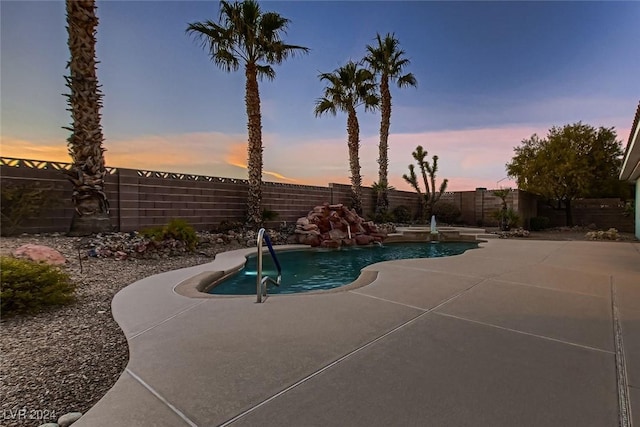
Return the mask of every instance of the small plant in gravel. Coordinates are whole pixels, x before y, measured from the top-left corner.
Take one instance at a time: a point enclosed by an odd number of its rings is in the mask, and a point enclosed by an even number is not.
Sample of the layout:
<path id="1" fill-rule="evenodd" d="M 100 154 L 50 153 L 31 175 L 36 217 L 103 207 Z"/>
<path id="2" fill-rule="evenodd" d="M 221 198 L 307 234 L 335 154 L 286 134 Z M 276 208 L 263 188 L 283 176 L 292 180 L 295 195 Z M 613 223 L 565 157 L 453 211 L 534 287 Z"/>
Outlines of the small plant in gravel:
<path id="1" fill-rule="evenodd" d="M 141 231 L 141 234 L 149 239 L 161 242 L 162 241 L 173 239 L 184 243 L 187 248 L 192 251 L 195 250 L 198 243 L 198 237 L 195 230 L 187 221 L 180 219 L 172 219 L 169 223 L 161 227 L 153 227 Z"/>
<path id="2" fill-rule="evenodd" d="M 47 264 L 40 263 L 3 256 L 0 260 L 0 306 L 3 315 L 26 312 L 34 312 L 44 307 L 67 304 L 74 300 L 75 285 L 67 274 L 58 268 Z"/>
<path id="3" fill-rule="evenodd" d="M 586 233 L 585 237 L 590 240 L 619 240 L 620 238 L 618 230 L 614 228 L 610 228 L 609 230 L 605 231 L 601 230 L 597 231 L 593 231 Z"/>

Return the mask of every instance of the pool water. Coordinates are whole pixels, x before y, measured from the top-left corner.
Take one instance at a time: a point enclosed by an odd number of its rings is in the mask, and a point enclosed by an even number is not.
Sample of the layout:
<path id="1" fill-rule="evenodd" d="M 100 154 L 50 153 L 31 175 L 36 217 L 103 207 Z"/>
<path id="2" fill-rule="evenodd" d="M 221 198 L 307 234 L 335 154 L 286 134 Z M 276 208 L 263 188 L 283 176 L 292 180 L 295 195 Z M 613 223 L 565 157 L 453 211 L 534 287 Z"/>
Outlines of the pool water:
<path id="1" fill-rule="evenodd" d="M 268 294 L 287 294 L 336 288 L 352 282 L 360 275 L 360 270 L 368 265 L 383 261 L 413 258 L 429 258 L 442 257 L 460 254 L 470 249 L 479 247 L 477 243 L 469 242 L 441 242 L 437 243 L 422 242 L 418 243 L 408 243 L 388 244 L 381 246 L 351 247 L 338 249 L 314 249 L 276 252 L 282 268 L 282 282 L 279 287 L 269 285 Z M 212 294 L 233 295 L 247 295 L 256 294 L 257 259 L 255 255 L 248 257 L 244 268 L 208 291 Z M 275 279 L 278 273 L 269 254 L 265 249 L 263 257 L 263 276 L 267 275 Z"/>

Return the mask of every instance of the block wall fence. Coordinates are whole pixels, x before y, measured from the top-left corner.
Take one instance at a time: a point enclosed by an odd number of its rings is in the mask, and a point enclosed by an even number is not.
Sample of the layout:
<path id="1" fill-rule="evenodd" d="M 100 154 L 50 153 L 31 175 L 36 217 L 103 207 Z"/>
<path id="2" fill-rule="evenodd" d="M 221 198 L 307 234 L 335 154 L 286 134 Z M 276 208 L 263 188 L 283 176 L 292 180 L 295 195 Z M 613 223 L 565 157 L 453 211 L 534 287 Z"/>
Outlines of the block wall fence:
<path id="1" fill-rule="evenodd" d="M 248 184 L 246 180 L 174 173 L 116 168 L 107 168 L 108 174 L 105 181 L 105 189 L 110 205 L 110 216 L 115 229 L 119 231 L 134 231 L 153 226 L 166 224 L 170 219 L 179 218 L 186 220 L 198 230 L 212 230 L 222 221 L 243 221 L 245 216 Z M 71 196 L 72 189 L 63 172 L 72 166 L 66 163 L 0 157 L 0 186 L 32 184 L 49 189 L 59 203 L 38 217 L 26 219 L 18 231 L 29 233 L 67 232 L 73 215 Z M 295 222 L 299 217 L 304 216 L 315 206 L 325 202 L 350 204 L 350 185 L 331 183 L 325 187 L 263 182 L 263 207 L 278 213 L 276 220 L 265 225 L 274 227 L 283 222 Z M 502 202 L 489 191 L 480 189 L 473 191 L 447 192 L 440 199 L 458 205 L 462 213 L 460 222 L 467 225 L 496 226 L 496 222 L 491 216 L 492 212 L 500 208 Z M 533 194 L 513 189 L 507 199 L 508 205 L 518 212 L 526 227 L 530 218 L 538 215 L 538 202 Z M 415 192 L 391 191 L 389 195 L 390 209 L 404 205 L 415 215 L 420 209 L 420 202 Z M 375 193 L 370 187 L 363 187 L 363 206 L 364 216 L 370 215 L 375 209 Z M 633 230 L 633 218 L 629 224 L 620 224 L 620 231 Z M 604 222 L 609 220 L 605 217 L 589 213 L 592 217 Z M 579 204 L 576 203 L 575 219 L 579 218 Z"/>

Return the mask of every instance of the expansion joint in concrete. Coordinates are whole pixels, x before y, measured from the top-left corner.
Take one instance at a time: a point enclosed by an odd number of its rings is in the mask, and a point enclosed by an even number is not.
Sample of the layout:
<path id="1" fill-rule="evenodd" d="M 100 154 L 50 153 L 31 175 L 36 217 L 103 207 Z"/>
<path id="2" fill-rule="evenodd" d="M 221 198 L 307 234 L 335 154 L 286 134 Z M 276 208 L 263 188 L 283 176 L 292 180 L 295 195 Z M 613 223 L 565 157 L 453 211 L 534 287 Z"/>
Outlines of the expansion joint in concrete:
<path id="1" fill-rule="evenodd" d="M 186 423 L 190 427 L 199 427 L 191 420 L 181 411 L 173 405 L 153 388 L 128 368 L 125 368 L 125 372 L 126 372 L 152 394 L 157 398 L 168 408 Z"/>
<path id="2" fill-rule="evenodd" d="M 628 381 L 624 350 L 623 333 L 617 303 L 616 287 L 612 276 L 610 277 L 612 309 L 613 329 L 615 344 L 616 376 L 619 407 L 619 427 L 632 427 L 631 407 L 630 402 Z"/>
<path id="3" fill-rule="evenodd" d="M 421 313 L 378 337 L 366 343 L 310 374 L 284 389 L 246 410 L 240 413 L 234 417 L 219 425 L 219 427 L 227 427 L 245 416 L 301 385 L 358 353 L 372 346 L 381 340 L 415 322 L 419 319 L 466 293 L 488 279 L 484 279 L 473 285 L 457 293 L 433 307 Z M 394 301 L 384 300 L 390 303 Z M 358 294 L 362 296 L 369 296 L 362 294 Z"/>
<path id="4" fill-rule="evenodd" d="M 141 331 L 137 332 L 127 339 L 132 340 L 145 333 L 167 322 L 188 311 L 207 301 L 208 300 L 204 299 L 191 305 L 175 314 Z"/>

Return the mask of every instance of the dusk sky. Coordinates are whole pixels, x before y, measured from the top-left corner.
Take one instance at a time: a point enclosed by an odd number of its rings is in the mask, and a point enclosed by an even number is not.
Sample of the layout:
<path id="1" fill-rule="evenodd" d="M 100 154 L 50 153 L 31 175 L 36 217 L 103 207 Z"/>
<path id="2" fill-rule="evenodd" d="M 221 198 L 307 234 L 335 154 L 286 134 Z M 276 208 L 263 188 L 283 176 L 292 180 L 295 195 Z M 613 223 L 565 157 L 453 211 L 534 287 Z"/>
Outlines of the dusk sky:
<path id="1" fill-rule="evenodd" d="M 264 180 L 317 185 L 349 182 L 346 115 L 314 117 L 314 104 L 325 88 L 317 74 L 331 71 L 351 60 L 360 60 L 377 33 L 394 32 L 411 63 L 407 68 L 418 80 L 418 88 L 392 88 L 393 102 L 390 137 L 390 184 L 399 189 L 410 189 L 402 179 L 417 144 L 440 157 L 439 178 L 449 178 L 449 191 L 515 185 L 506 178 L 505 165 L 513 155 L 513 148 L 534 133 L 546 135 L 548 128 L 581 121 L 594 126 L 615 127 L 619 140 L 626 144 L 640 92 L 640 2 L 541 2 L 265 1 L 260 3 L 263 11 L 274 11 L 291 20 L 285 42 L 309 47 L 312 51 L 275 67 L 276 80 L 259 82 L 263 109 Z M 218 1 L 97 1 L 99 24 L 97 38 L 98 77 L 104 93 L 103 124 L 107 166 L 240 178 L 246 179 L 246 117 L 244 101 L 244 72 L 226 73 L 215 66 L 198 42 L 184 32 L 188 23 L 218 18 Z M 68 93 L 63 76 L 69 58 L 64 1 L 0 1 L 1 156 L 69 162 L 66 145 L 70 116 L 63 93 Z M 377 181 L 377 150 L 380 114 L 359 111 L 363 185 Z"/>

